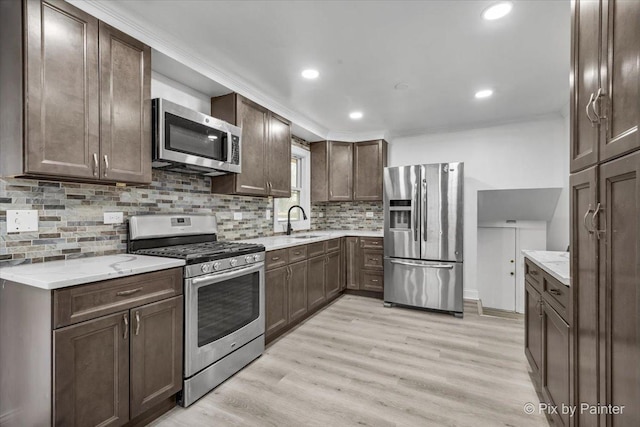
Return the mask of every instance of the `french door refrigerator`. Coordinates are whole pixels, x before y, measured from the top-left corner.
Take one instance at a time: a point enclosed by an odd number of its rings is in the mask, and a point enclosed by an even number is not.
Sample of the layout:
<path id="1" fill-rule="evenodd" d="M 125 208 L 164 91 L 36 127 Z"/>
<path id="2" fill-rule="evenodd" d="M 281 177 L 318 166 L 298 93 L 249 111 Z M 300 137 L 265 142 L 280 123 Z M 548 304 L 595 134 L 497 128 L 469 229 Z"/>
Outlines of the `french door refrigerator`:
<path id="1" fill-rule="evenodd" d="M 385 305 L 395 304 L 450 312 L 461 318 L 463 310 L 463 188 L 464 164 L 460 162 L 393 167 L 384 168 L 384 297 Z"/>

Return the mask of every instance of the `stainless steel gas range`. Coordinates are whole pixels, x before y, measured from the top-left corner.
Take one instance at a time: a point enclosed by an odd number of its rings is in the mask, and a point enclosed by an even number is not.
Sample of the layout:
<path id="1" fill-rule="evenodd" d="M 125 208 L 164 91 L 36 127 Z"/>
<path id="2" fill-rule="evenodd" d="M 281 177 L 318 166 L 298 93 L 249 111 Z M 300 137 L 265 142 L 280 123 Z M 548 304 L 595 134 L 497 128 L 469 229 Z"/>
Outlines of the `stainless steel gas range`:
<path id="1" fill-rule="evenodd" d="M 265 317 L 264 299 L 265 291 L 264 273 L 265 247 L 260 245 L 218 241 L 216 217 L 211 215 L 197 216 L 147 215 L 131 217 L 129 224 L 129 253 L 185 259 L 186 263 L 184 274 L 185 313 L 184 374 L 183 390 L 178 402 L 185 407 L 190 405 L 262 354 L 264 347 Z"/>

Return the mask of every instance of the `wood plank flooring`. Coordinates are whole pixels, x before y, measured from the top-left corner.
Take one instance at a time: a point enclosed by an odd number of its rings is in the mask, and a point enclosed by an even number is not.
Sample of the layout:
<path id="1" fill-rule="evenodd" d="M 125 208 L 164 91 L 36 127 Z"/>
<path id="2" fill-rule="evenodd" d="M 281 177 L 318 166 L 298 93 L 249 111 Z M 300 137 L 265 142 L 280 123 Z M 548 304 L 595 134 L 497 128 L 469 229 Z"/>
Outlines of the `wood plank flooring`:
<path id="1" fill-rule="evenodd" d="M 543 414 L 527 415 L 522 408 L 526 402 L 539 403 L 528 373 L 523 347 L 523 320 L 480 316 L 472 309 L 466 310 L 464 320 L 452 316 L 400 308 L 384 308 L 380 300 L 346 295 L 270 346 L 264 355 L 189 408 L 175 408 L 151 425 L 160 427 L 197 426 L 440 426 L 549 426 Z"/>

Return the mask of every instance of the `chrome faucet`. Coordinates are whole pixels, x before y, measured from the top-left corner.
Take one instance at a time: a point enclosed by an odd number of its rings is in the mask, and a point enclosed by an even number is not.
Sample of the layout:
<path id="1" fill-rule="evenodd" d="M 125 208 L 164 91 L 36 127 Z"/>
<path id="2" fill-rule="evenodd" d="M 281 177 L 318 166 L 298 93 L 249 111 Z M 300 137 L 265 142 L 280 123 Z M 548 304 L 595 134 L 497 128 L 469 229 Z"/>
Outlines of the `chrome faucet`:
<path id="1" fill-rule="evenodd" d="M 286 234 L 290 236 L 292 232 L 292 228 L 290 220 L 291 210 L 294 208 L 298 208 L 301 210 L 303 217 L 304 220 L 307 220 L 307 216 L 303 208 L 299 205 L 294 205 L 289 208 L 288 212 L 287 229 Z"/>

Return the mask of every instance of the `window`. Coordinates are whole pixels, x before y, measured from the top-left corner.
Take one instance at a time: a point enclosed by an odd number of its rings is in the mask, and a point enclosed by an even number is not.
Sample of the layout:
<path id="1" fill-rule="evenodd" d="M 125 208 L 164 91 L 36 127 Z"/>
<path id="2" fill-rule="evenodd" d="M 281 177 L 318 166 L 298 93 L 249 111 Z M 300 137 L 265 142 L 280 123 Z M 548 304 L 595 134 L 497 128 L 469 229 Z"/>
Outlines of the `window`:
<path id="1" fill-rule="evenodd" d="M 307 216 L 307 220 L 304 220 L 300 209 L 293 209 L 291 212 L 291 222 L 293 230 L 310 229 L 310 152 L 297 146 L 292 146 L 291 171 L 291 197 L 287 199 L 281 198 L 274 199 L 274 232 L 281 232 L 286 231 L 287 217 L 288 211 L 291 206 L 298 205 L 302 206 Z"/>

